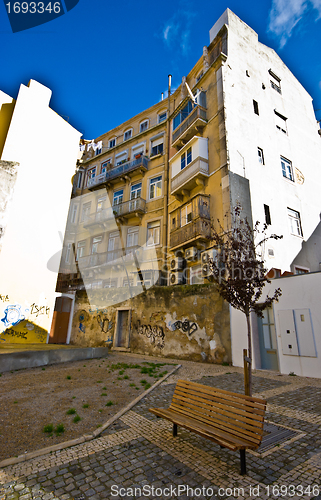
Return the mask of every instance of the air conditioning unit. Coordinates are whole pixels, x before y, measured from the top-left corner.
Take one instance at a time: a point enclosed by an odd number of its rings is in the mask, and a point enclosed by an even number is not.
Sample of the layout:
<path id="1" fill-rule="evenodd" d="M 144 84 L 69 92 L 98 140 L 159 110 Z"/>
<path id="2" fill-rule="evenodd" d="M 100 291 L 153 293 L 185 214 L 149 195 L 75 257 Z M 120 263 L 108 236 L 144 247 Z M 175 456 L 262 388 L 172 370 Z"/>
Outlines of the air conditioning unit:
<path id="1" fill-rule="evenodd" d="M 202 264 L 204 264 L 208 263 L 210 259 L 216 259 L 218 252 L 216 249 L 212 249 L 202 252 L 201 256 L 201 260 Z"/>
<path id="2" fill-rule="evenodd" d="M 183 270 L 184 268 L 184 259 L 181 257 L 175 257 L 171 259 L 170 263 L 170 267 L 171 271 L 178 270 Z"/>
<path id="3" fill-rule="evenodd" d="M 170 273 L 170 280 L 169 278 L 170 283 L 168 284 L 173 285 L 184 284 L 184 273 L 179 271 L 175 271 Z"/>
<path id="4" fill-rule="evenodd" d="M 206 262 L 205 264 L 202 264 L 202 268 L 201 269 L 202 273 L 202 277 L 208 277 L 209 275 L 209 266 Z"/>
<path id="5" fill-rule="evenodd" d="M 194 260 L 197 256 L 198 252 L 196 247 L 191 247 L 185 250 L 185 259 L 188 260 Z"/>

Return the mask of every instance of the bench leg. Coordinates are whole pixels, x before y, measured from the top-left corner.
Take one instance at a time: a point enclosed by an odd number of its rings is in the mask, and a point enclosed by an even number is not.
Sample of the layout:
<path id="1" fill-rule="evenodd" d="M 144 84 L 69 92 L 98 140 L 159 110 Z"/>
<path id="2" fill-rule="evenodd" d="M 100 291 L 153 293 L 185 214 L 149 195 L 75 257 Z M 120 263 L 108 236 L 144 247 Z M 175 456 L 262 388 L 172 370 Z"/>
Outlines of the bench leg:
<path id="1" fill-rule="evenodd" d="M 173 423 L 173 437 L 176 437 L 177 435 L 177 424 Z"/>
<path id="2" fill-rule="evenodd" d="M 245 449 L 241 449 L 240 451 L 241 469 L 240 473 L 241 475 L 245 475 L 246 473 L 246 462 Z"/>

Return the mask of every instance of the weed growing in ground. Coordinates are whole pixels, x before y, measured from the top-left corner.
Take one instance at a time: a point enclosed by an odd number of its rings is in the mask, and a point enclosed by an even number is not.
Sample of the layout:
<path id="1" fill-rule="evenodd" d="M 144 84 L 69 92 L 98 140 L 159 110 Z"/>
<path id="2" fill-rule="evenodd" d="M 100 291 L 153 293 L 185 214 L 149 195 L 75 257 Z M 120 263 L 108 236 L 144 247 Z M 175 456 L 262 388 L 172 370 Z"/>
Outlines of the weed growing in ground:
<path id="1" fill-rule="evenodd" d="M 101 396 L 107 396 L 107 393 L 102 393 Z"/>
<path id="2" fill-rule="evenodd" d="M 58 436 L 64 432 L 65 430 L 64 426 L 61 422 L 60 424 L 58 424 L 54 430 L 55 434 Z"/>
<path id="3" fill-rule="evenodd" d="M 43 432 L 46 433 L 51 434 L 53 431 L 53 424 L 47 424 L 49 425 L 45 425 L 43 429 Z"/>
<path id="4" fill-rule="evenodd" d="M 87 404 L 83 404 L 82 408 L 89 408 L 89 404 L 85 403 Z"/>
<path id="5" fill-rule="evenodd" d="M 127 379 L 125 380 L 129 379 L 129 376 L 128 375 L 124 375 L 123 379 Z"/>
<path id="6" fill-rule="evenodd" d="M 144 379 L 139 382 L 143 385 L 147 384 L 147 381 Z"/>
<path id="7" fill-rule="evenodd" d="M 107 402 L 105 406 L 108 406 L 106 407 L 111 406 L 114 404 L 111 400 Z"/>
<path id="8" fill-rule="evenodd" d="M 131 387 L 135 387 L 135 383 L 130 383 L 129 386 Z"/>
<path id="9" fill-rule="evenodd" d="M 76 399 L 75 395 L 74 397 L 73 395 L 72 399 Z"/>
<path id="10" fill-rule="evenodd" d="M 105 387 L 103 387 L 103 390 L 107 390 L 107 388 Z"/>
<path id="11" fill-rule="evenodd" d="M 14 404 L 17 404 L 18 402 L 19 401 L 14 401 Z"/>
<path id="12" fill-rule="evenodd" d="M 81 419 L 81 418 L 78 414 L 74 417 L 73 421 L 74 423 L 78 423 Z"/>
<path id="13" fill-rule="evenodd" d="M 97 383 L 102 383 L 102 381 L 100 380 L 98 380 Z"/>
<path id="14" fill-rule="evenodd" d="M 71 409 L 67 410 L 66 414 L 69 415 L 74 414 L 76 413 L 76 409 L 74 408 L 69 408 Z"/>
<path id="15" fill-rule="evenodd" d="M 71 378 L 71 376 L 69 375 L 67 375 L 66 379 L 70 380 Z"/>
<path id="16" fill-rule="evenodd" d="M 44 371 L 45 369 L 43 366 L 42 370 Z"/>

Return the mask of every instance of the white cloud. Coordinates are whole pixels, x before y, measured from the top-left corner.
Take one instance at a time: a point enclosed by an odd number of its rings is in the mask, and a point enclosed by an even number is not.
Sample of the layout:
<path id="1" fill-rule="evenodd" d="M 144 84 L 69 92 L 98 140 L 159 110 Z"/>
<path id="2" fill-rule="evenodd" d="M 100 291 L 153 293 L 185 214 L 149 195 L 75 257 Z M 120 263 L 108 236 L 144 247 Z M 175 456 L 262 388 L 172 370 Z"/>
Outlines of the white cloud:
<path id="1" fill-rule="evenodd" d="M 269 23 L 268 30 L 276 35 L 280 40 L 280 47 L 282 48 L 286 43 L 289 37 L 291 36 L 294 29 L 303 18 L 311 9 L 315 9 L 318 14 L 316 20 L 321 19 L 321 0 L 272 0 L 272 4 L 269 16 Z"/>
<path id="2" fill-rule="evenodd" d="M 167 21 L 162 31 L 162 37 L 167 46 L 171 48 L 179 46 L 181 49 L 183 54 L 185 55 L 189 49 L 191 29 L 193 20 L 195 13 L 191 11 L 187 10 L 179 10 Z"/>

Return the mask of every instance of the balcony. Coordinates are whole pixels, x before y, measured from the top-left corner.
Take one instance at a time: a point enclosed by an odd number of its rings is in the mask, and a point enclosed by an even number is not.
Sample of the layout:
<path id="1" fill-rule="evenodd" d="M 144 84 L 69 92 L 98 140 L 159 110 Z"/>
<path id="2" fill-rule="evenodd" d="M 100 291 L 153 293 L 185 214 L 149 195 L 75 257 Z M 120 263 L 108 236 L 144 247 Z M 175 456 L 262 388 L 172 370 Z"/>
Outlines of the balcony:
<path id="1" fill-rule="evenodd" d="M 125 249 L 125 255 L 123 250 L 121 249 L 114 250 L 101 253 L 95 253 L 91 255 L 79 258 L 78 263 L 80 271 L 87 269 L 96 268 L 101 266 L 116 265 L 126 263 L 134 262 L 134 253 L 141 247 L 136 246 L 134 247 L 130 247 Z"/>
<path id="2" fill-rule="evenodd" d="M 210 237 L 211 233 L 210 220 L 200 217 L 171 232 L 170 237 L 170 245 L 171 251 L 178 247 L 181 247 L 196 241 L 206 240 Z"/>
<path id="3" fill-rule="evenodd" d="M 146 201 L 139 197 L 116 205 L 113 205 L 112 209 L 113 211 L 113 215 L 116 217 L 128 218 L 136 216 L 137 217 L 141 217 L 146 211 Z"/>
<path id="4" fill-rule="evenodd" d="M 199 133 L 205 126 L 207 122 L 206 115 L 206 108 L 198 105 L 191 112 L 181 123 L 175 130 L 172 137 L 172 146 L 179 149 L 191 139 L 195 135 Z"/>
<path id="5" fill-rule="evenodd" d="M 86 217 L 83 223 L 84 228 L 94 227 L 96 226 L 105 227 L 107 223 L 114 220 L 113 208 L 109 206 L 109 208 L 100 211 L 90 215 Z"/>
<path id="6" fill-rule="evenodd" d="M 107 171 L 93 178 L 88 180 L 87 186 L 89 190 L 93 190 L 101 188 L 103 185 L 107 184 L 120 177 L 124 177 L 124 178 L 134 172 L 137 173 L 137 169 L 143 174 L 148 168 L 149 159 L 143 155 L 138 158 L 133 160 L 114 167 Z"/>
<path id="7" fill-rule="evenodd" d="M 180 196 L 190 191 L 195 187 L 204 185 L 204 179 L 208 177 L 209 171 L 208 163 L 199 158 L 188 165 L 175 176 L 171 181 L 171 194 L 176 196 Z"/>

